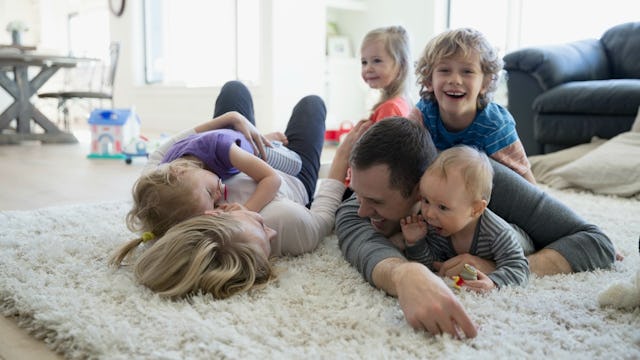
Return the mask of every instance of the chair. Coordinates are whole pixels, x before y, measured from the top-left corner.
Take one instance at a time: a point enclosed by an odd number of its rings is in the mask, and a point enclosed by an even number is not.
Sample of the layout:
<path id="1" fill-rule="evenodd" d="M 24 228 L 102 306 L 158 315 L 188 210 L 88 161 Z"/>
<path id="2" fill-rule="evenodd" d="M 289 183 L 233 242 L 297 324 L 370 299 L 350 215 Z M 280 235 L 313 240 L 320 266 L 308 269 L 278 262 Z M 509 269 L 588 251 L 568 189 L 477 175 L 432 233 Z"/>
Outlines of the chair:
<path id="1" fill-rule="evenodd" d="M 58 100 L 58 111 L 63 114 L 64 129 L 69 130 L 69 106 L 68 101 L 76 99 L 88 99 L 109 100 L 112 109 L 113 107 L 113 87 L 119 55 L 120 46 L 118 42 L 111 42 L 109 50 L 109 64 L 103 64 L 103 70 L 100 75 L 101 79 L 99 89 L 93 90 L 89 79 L 86 89 L 72 90 L 66 90 L 55 92 L 46 92 L 37 94 L 39 98 L 52 98 Z M 95 66 L 89 66 L 89 69 L 83 69 L 86 73 L 83 75 L 89 78 L 94 78 Z M 81 76 L 77 72 L 75 76 Z"/>
<path id="2" fill-rule="evenodd" d="M 508 75 L 508 108 L 515 118 L 518 132 L 528 155 L 551 152 L 588 142 L 595 136 L 608 139 L 630 129 L 640 105 L 640 21 L 615 26 L 607 30 L 600 39 L 589 39 L 556 45 L 532 47 L 515 51 L 503 57 Z"/>

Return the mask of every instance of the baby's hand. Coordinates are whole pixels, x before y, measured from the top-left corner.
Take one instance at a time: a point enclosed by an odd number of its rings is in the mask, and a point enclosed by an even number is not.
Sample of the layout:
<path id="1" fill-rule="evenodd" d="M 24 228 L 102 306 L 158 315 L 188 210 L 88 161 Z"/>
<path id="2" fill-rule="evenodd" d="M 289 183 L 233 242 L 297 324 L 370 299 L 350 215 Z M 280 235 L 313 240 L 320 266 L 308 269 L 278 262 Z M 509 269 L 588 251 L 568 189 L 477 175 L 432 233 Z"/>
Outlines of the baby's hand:
<path id="1" fill-rule="evenodd" d="M 401 219 L 400 223 L 403 235 L 407 246 L 412 246 L 420 239 L 427 235 L 427 225 L 422 216 L 420 215 L 411 215 Z"/>
<path id="2" fill-rule="evenodd" d="M 494 282 L 486 275 L 477 269 L 478 280 L 464 280 L 464 286 L 473 291 L 480 293 L 485 293 L 490 291 L 496 287 Z"/>

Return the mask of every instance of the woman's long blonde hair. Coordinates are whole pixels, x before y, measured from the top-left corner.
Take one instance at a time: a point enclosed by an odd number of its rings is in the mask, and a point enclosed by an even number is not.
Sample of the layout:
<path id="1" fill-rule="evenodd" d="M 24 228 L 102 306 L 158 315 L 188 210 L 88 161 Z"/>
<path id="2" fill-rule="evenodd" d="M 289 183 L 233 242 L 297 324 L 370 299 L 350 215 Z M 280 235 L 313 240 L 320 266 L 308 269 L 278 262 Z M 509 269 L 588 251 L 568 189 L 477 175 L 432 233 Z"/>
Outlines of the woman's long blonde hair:
<path id="1" fill-rule="evenodd" d="M 222 213 L 215 215 L 202 215 L 190 218 L 174 226 L 139 255 L 133 264 L 136 278 L 139 282 L 160 295 L 171 298 L 179 298 L 198 293 L 209 293 L 215 298 L 222 299 L 266 283 L 275 278 L 275 272 L 270 262 L 256 246 L 245 241 L 243 237 L 244 230 L 241 223 L 229 214 Z M 120 266 L 124 257 L 114 256 L 111 261 L 112 266 Z M 136 246 L 141 243 L 136 239 L 131 242 L 137 242 Z"/>

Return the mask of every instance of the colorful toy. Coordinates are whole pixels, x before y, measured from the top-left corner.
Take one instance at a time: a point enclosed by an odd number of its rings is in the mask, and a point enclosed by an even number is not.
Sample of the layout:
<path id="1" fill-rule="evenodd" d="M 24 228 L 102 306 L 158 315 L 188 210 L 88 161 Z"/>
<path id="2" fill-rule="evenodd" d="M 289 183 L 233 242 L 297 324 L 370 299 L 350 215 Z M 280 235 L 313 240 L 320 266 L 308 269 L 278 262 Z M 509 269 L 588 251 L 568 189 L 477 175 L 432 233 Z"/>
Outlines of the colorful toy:
<path id="1" fill-rule="evenodd" d="M 140 130 L 140 121 L 138 116 L 130 109 L 97 109 L 92 111 L 89 120 L 91 135 L 91 151 L 87 158 L 105 158 L 126 159 L 127 155 L 123 154 L 123 144 L 130 142 L 133 139 L 138 139 Z"/>
<path id="2" fill-rule="evenodd" d="M 325 142 L 328 144 L 338 145 L 342 139 L 342 137 L 349 133 L 352 128 L 353 128 L 353 124 L 348 121 L 344 121 L 346 122 L 341 123 L 340 128 L 336 130 L 330 129 L 325 131 Z"/>
<path id="3" fill-rule="evenodd" d="M 460 290 L 464 284 L 465 280 L 477 280 L 477 276 L 478 272 L 476 268 L 468 264 L 464 264 L 464 267 L 462 271 L 459 276 L 454 276 L 450 278 L 446 278 L 445 281 L 449 287 L 455 290 Z"/>
<path id="4" fill-rule="evenodd" d="M 144 157 L 148 158 L 149 154 L 147 150 L 147 144 L 149 140 L 145 137 L 140 134 L 138 139 L 133 139 L 129 144 L 125 146 L 122 153 L 125 157 L 126 164 L 131 164 L 134 157 Z"/>

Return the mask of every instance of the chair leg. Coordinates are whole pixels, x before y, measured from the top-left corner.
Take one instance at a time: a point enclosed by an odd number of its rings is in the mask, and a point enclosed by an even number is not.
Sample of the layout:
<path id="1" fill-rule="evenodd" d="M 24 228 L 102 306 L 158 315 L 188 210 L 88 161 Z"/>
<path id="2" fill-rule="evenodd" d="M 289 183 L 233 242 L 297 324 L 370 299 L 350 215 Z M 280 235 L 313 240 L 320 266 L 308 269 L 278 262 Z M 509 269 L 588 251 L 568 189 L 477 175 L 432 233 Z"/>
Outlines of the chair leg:
<path id="1" fill-rule="evenodd" d="M 58 126 L 64 125 L 64 102 L 63 98 L 58 98 L 57 111 L 57 122 Z"/>
<path id="2" fill-rule="evenodd" d="M 60 106 L 62 111 L 63 117 L 63 122 L 65 131 L 69 132 L 70 130 L 69 117 L 69 108 L 67 104 L 66 99 L 61 99 L 60 102 Z"/>

